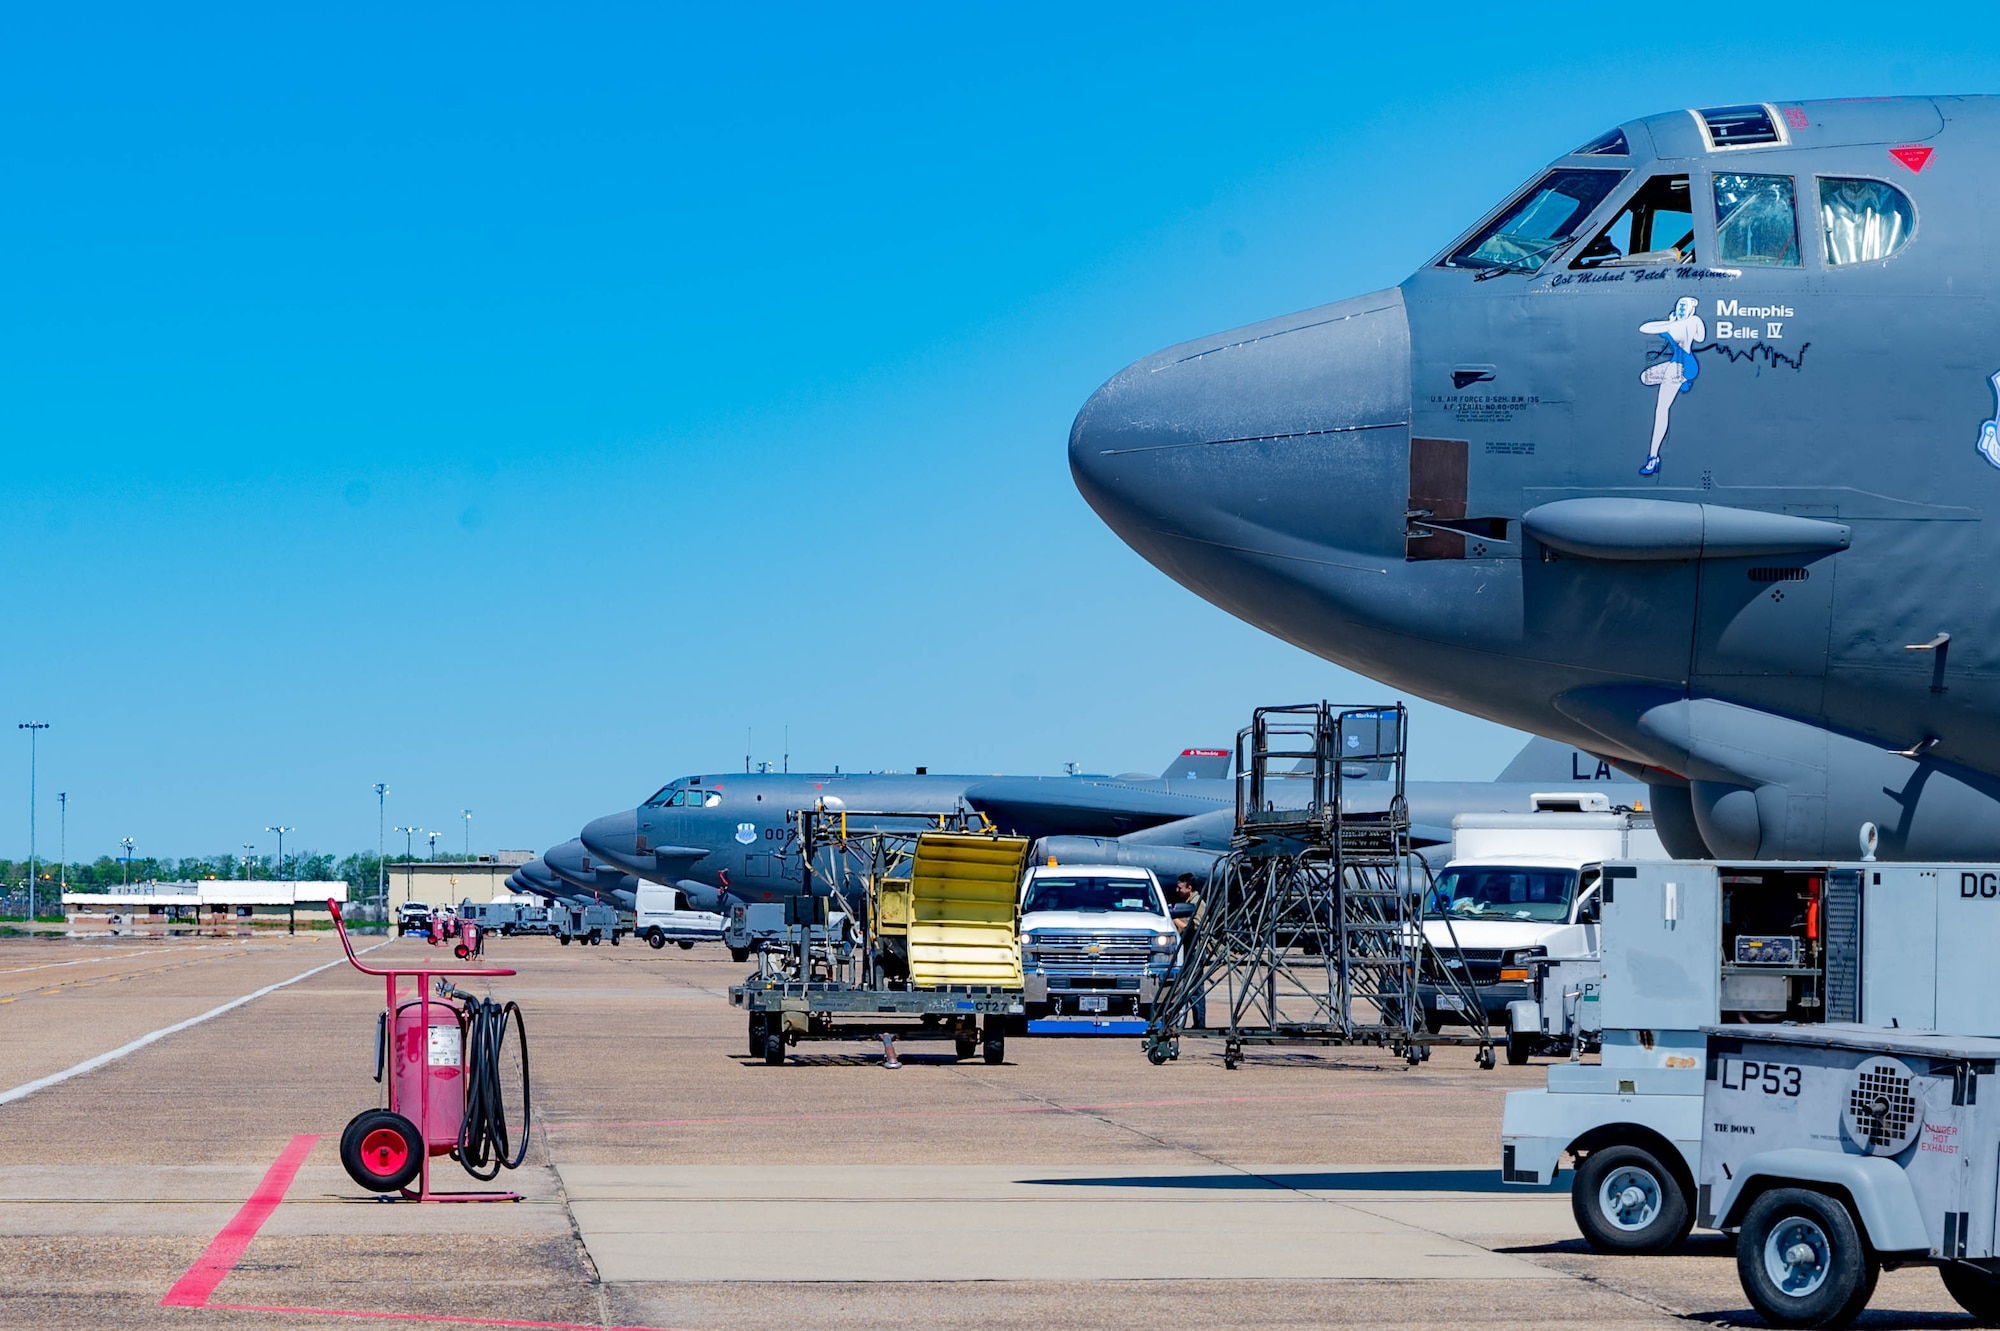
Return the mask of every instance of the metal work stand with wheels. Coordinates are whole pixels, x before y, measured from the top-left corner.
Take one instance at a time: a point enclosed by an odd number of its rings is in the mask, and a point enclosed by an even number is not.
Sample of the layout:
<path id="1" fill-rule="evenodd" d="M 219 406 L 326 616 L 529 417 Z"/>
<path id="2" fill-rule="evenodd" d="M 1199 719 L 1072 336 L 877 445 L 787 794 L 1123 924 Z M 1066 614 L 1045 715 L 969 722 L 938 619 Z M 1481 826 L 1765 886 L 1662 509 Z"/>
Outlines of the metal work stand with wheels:
<path id="1" fill-rule="evenodd" d="M 1481 1018 L 1461 1033 L 1445 1034 L 1426 1025 L 1419 980 L 1454 996 L 1467 1014 L 1483 1012 L 1476 991 L 1425 939 L 1419 896 L 1429 872 L 1411 851 L 1404 776 L 1407 713 L 1401 705 L 1345 708 L 1322 704 L 1260 708 L 1238 737 L 1236 826 L 1231 849 L 1212 875 L 1184 939 L 1182 964 L 1157 1001 L 1144 1043 L 1148 1060 L 1158 1066 L 1178 1057 L 1181 1039 L 1221 1039 L 1225 1068 L 1238 1068 L 1249 1045 L 1375 1046 L 1388 1049 L 1415 1066 L 1442 1044 L 1474 1046 L 1480 1067 L 1496 1063 L 1493 1037 Z M 1218 1026 L 1190 1026 L 1191 1015 L 1214 996 L 1227 1013 Z"/>

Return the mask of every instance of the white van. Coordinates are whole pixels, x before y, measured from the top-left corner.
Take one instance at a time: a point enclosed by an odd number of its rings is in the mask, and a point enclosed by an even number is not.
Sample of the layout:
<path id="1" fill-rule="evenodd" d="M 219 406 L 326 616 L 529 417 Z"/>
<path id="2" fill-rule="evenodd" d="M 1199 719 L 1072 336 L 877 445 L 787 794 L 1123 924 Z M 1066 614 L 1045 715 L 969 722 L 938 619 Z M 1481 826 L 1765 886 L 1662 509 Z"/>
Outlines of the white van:
<path id="1" fill-rule="evenodd" d="M 1425 904 L 1424 936 L 1442 960 L 1476 988 L 1487 1023 L 1508 1029 L 1510 1004 L 1536 1001 L 1535 971 L 1548 962 L 1595 959 L 1598 954 L 1598 866 L 1605 860 L 1667 860 L 1649 813 L 1612 809 L 1604 794 L 1533 794 L 1528 814 L 1461 814 L 1453 819 L 1453 852 Z M 1419 984 L 1426 1022 L 1434 1030 L 1447 1023 L 1467 1023 L 1463 999 L 1428 982 Z M 1539 1031 L 1508 1032 L 1508 1062 L 1519 1065 L 1551 1045 Z"/>
<path id="2" fill-rule="evenodd" d="M 724 920 L 721 914 L 692 910 L 683 892 L 672 886 L 641 882 L 635 892 L 634 934 L 658 950 L 671 940 L 684 949 L 692 949 L 698 941 L 721 940 Z"/>

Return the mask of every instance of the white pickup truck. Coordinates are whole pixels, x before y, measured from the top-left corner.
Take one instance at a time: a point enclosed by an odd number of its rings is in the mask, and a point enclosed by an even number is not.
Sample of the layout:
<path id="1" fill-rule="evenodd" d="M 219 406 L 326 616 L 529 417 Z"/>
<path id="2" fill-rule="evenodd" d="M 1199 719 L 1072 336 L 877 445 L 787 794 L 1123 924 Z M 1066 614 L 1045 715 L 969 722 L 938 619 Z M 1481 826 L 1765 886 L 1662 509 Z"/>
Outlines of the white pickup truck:
<path id="1" fill-rule="evenodd" d="M 1535 971 L 1567 960 L 1594 961 L 1599 951 L 1598 865 L 1605 860 L 1664 860 L 1668 858 L 1648 813 L 1612 809 L 1603 794 L 1536 794 L 1527 814 L 1461 814 L 1453 819 L 1453 856 L 1437 877 L 1425 908 L 1425 938 L 1443 962 L 1475 987 L 1487 1022 L 1508 1032 L 1507 1053 L 1510 1064 L 1525 1064 L 1534 1054 L 1564 1050 L 1572 1032 L 1510 1028 L 1510 1006 L 1538 1002 Z M 1434 1030 L 1447 1023 L 1467 1024 L 1463 998 L 1427 982 L 1419 984 L 1426 1022 Z"/>
<path id="2" fill-rule="evenodd" d="M 1029 1018 L 1148 1018 L 1159 991 L 1173 969 L 1179 937 L 1155 877 L 1148 869 L 1119 865 L 1046 865 L 1030 868 L 1021 888 L 1020 939 Z"/>
<path id="3" fill-rule="evenodd" d="M 685 893 L 672 886 L 641 882 L 635 893 L 634 934 L 657 950 L 671 941 L 685 949 L 692 949 L 697 942 L 722 939 L 724 921 L 720 914 L 690 909 Z"/>

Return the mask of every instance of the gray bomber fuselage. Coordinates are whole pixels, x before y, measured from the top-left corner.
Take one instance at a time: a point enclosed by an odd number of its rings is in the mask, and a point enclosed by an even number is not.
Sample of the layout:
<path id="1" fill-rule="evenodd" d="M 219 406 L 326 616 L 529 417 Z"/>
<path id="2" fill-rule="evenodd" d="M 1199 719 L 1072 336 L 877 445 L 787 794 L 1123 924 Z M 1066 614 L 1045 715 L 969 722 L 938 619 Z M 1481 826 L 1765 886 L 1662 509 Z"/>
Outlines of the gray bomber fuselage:
<path id="1" fill-rule="evenodd" d="M 1235 783 L 1228 779 L 1146 779 L 1091 776 L 1033 777 L 871 774 L 791 775 L 763 774 L 685 776 L 636 809 L 594 820 L 583 832 L 579 843 L 600 875 L 618 871 L 700 892 L 698 885 L 723 890 L 744 901 L 773 900 L 801 892 L 803 879 L 791 813 L 836 797 L 864 828 L 880 822 L 869 814 L 884 811 L 925 814 L 984 813 L 1003 832 L 1036 838 L 1069 837 L 1061 851 L 1073 859 L 1090 840 L 1110 862 L 1121 862 L 1120 846 L 1178 847 L 1204 853 L 1188 863 L 1171 862 L 1174 873 L 1186 868 L 1206 878 L 1208 853 L 1226 848 L 1233 825 Z M 1646 790 L 1603 767 L 1577 763 L 1565 753 L 1566 777 L 1485 782 L 1412 782 L 1405 788 L 1415 833 L 1421 845 L 1450 841 L 1452 816 L 1462 812 L 1526 812 L 1536 792 L 1595 792 L 1625 805 L 1643 800 Z M 550 869 L 579 886 L 587 881 L 570 844 L 546 855 Z M 1384 807 L 1391 792 L 1383 782 L 1352 781 L 1348 795 L 1362 807 Z M 1158 869 L 1169 861 L 1131 860 Z M 1311 783 L 1298 781 L 1301 803 Z"/>
<path id="2" fill-rule="evenodd" d="M 1880 824 L 1885 856 L 1933 858 L 2000 856 L 2000 648 L 1986 575 L 2000 551 L 1982 510 L 2000 490 L 2000 447 L 1982 454 L 2000 370 L 1992 221 L 2000 204 L 2000 100 L 1928 98 L 1771 104 L 1777 142 L 1718 146 L 1713 120 L 1683 110 L 1622 125 L 1626 152 L 1561 157 L 1550 171 L 1619 173 L 1563 243 L 1543 246 L 1512 232 L 1467 249 L 1538 182 L 1396 288 L 1174 347 L 1121 371 L 1084 406 L 1070 435 L 1071 470 L 1090 505 L 1143 556 L 1204 598 L 1299 646 L 1413 693 L 1643 768 L 1676 853 L 1810 857 L 1850 853 L 1863 820 Z M 1630 262 L 1604 261 L 1602 239 L 1671 187 L 1685 195 L 1692 257 L 1658 237 Z M 1738 215 L 1735 199 L 1788 190 L 1797 203 L 1794 262 L 1749 262 Z M 1639 473 L 1664 428 L 1657 472 Z"/>

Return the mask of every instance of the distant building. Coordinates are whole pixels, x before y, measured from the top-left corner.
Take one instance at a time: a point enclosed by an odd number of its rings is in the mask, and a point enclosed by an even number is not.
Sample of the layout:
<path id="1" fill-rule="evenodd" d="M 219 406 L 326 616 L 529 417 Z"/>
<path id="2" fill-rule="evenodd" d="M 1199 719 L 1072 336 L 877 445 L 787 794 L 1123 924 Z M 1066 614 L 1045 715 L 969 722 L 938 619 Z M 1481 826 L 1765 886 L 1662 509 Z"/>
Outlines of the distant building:
<path id="1" fill-rule="evenodd" d="M 407 902 L 416 901 L 432 905 L 456 904 L 468 900 L 478 903 L 494 901 L 535 900 L 509 891 L 504 884 L 514 869 L 534 858 L 532 852 L 501 851 L 491 856 L 479 856 L 472 860 L 426 861 L 388 865 L 388 907 L 392 910 Z"/>
<path id="2" fill-rule="evenodd" d="M 300 913 L 312 918 L 326 917 L 326 901 L 347 902 L 349 885 L 343 881 L 282 880 L 210 880 L 147 882 L 116 887 L 103 891 L 63 893 L 61 899 L 67 913 L 73 916 L 98 916 L 114 912 L 137 921 L 152 920 L 239 918 L 283 912 L 289 917 Z"/>

